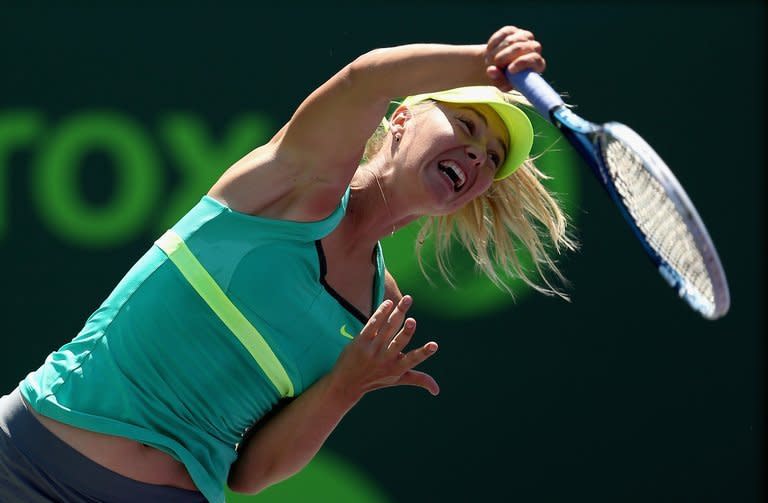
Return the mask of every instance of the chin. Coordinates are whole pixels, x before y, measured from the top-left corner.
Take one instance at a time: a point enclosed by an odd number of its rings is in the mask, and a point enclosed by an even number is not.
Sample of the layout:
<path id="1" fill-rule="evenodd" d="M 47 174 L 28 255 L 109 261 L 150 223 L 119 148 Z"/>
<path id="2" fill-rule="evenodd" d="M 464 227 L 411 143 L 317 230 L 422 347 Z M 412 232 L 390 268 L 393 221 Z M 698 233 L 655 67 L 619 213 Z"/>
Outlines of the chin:
<path id="1" fill-rule="evenodd" d="M 466 203 L 459 204 L 458 200 L 454 204 L 449 207 L 433 208 L 426 216 L 431 216 L 435 217 L 440 216 L 447 216 L 455 213 L 461 209 Z"/>

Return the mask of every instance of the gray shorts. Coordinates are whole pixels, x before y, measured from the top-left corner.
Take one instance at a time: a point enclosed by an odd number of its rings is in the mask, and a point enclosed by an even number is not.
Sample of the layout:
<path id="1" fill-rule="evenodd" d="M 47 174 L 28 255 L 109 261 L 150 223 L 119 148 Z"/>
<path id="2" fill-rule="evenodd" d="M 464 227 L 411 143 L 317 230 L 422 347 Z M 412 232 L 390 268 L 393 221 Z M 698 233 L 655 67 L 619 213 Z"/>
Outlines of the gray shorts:
<path id="1" fill-rule="evenodd" d="M 47 430 L 27 409 L 17 388 L 11 393 L 0 398 L 0 502 L 29 503 L 50 502 L 63 503 L 135 503 L 139 502 L 186 503 L 205 503 L 206 500 L 200 492 L 165 486 L 143 483 L 123 476 L 100 465 L 81 454 Z"/>

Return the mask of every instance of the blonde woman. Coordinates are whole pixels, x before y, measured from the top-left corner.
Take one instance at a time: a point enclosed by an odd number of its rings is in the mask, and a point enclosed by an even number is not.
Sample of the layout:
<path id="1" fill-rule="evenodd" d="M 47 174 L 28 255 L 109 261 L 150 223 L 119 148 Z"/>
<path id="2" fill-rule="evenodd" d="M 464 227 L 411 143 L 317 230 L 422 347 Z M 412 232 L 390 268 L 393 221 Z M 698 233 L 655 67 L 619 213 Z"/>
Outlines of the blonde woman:
<path id="1" fill-rule="evenodd" d="M 540 45 L 529 31 L 505 26 L 484 44 L 464 46 L 418 44 L 375 50 L 357 58 L 309 96 L 279 133 L 228 169 L 207 195 L 139 260 L 72 341 L 57 350 L 0 402 L 0 501 L 222 502 L 225 482 L 233 491 L 254 493 L 297 472 L 310 461 L 345 414 L 370 390 L 410 384 L 437 395 L 440 389 L 433 377 L 413 369 L 438 350 L 435 341 L 407 351 L 417 323 L 406 315 L 413 299 L 400 293 L 395 280 L 385 269 L 379 240 L 419 217 L 431 217 L 426 229 L 444 246 L 452 233 L 470 249 L 482 270 L 503 287 L 498 271 L 524 275 L 518 263 L 516 242 L 527 248 L 539 266 L 554 266 L 544 243 L 569 247 L 562 211 L 539 183 L 540 175 L 528 159 L 533 136 L 530 123 L 518 106 L 500 69 L 544 71 Z M 391 99 L 407 97 L 379 129 Z"/>

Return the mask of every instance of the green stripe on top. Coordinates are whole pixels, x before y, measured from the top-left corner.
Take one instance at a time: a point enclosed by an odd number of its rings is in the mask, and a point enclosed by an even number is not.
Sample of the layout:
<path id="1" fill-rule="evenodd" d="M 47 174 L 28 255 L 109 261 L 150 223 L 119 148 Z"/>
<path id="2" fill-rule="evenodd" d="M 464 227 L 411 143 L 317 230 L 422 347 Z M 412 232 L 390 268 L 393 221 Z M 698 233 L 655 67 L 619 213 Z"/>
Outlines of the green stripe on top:
<path id="1" fill-rule="evenodd" d="M 279 393 L 284 397 L 292 397 L 294 393 L 294 386 L 284 368 L 262 336 L 237 308 L 192 253 L 181 238 L 173 231 L 169 230 L 155 242 L 164 251 L 195 290 L 205 301 L 222 321 L 232 332 L 254 358 Z"/>
<path id="2" fill-rule="evenodd" d="M 344 217 L 350 191 L 345 192 L 335 212 L 316 222 L 282 221 L 237 212 L 206 195 L 172 229 L 184 246 L 172 236 L 151 247 L 123 278 L 74 339 L 50 354 L 43 365 L 20 383 L 20 391 L 35 410 L 58 421 L 92 431 L 129 438 L 162 450 L 183 463 L 199 489 L 211 503 L 224 503 L 224 485 L 244 432 L 272 409 L 287 394 L 299 395 L 332 369 L 344 347 L 359 333 L 365 321 L 350 311 L 322 285 L 318 242 L 333 231 Z M 384 261 L 378 246 L 373 305 L 379 305 L 383 296 Z M 184 247 L 205 272 L 189 273 L 190 266 L 181 265 Z M 189 277 L 208 275 L 203 287 L 195 289 Z M 205 299 L 198 290 L 213 291 L 213 300 Z M 242 317 L 229 311 L 233 305 Z"/>

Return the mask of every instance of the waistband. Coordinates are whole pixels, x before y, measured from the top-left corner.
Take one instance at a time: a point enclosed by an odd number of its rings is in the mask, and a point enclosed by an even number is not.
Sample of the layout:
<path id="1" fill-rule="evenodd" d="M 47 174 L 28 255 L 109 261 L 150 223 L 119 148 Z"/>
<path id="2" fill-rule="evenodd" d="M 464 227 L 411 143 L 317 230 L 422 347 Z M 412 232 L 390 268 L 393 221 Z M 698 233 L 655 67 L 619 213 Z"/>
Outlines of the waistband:
<path id="1" fill-rule="evenodd" d="M 115 503 L 133 503 L 137 501 L 173 503 L 203 503 L 207 501 L 199 491 L 145 483 L 128 478 L 100 465 L 82 454 L 57 437 L 41 424 L 27 408 L 17 387 L 8 395 L 4 397 L 0 425 L 8 432 L 11 442 L 36 465 L 50 476 L 64 484 L 92 497 Z"/>

